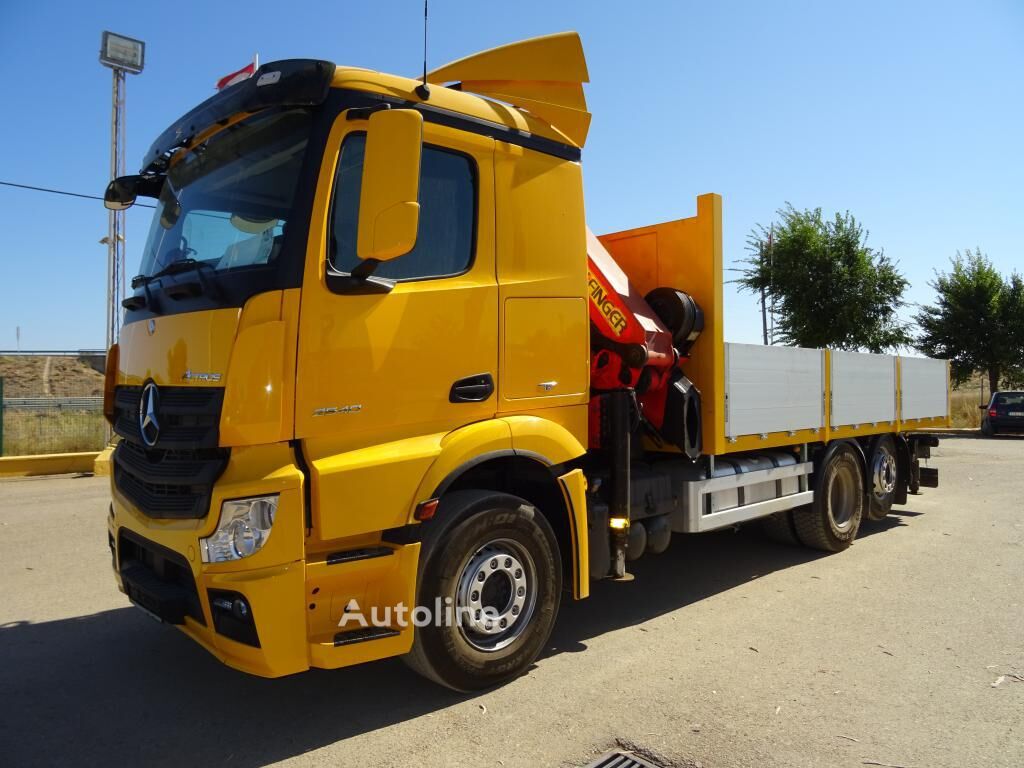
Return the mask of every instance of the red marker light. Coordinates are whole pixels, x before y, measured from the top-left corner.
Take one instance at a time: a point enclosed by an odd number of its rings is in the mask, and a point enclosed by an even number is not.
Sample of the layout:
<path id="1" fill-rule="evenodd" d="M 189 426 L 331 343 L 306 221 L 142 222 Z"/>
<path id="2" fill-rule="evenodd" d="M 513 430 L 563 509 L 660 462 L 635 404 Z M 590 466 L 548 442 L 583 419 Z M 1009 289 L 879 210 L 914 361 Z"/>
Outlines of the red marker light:
<path id="1" fill-rule="evenodd" d="M 422 522 L 432 519 L 436 512 L 440 499 L 434 498 L 419 503 L 416 508 L 414 514 L 414 519 Z"/>

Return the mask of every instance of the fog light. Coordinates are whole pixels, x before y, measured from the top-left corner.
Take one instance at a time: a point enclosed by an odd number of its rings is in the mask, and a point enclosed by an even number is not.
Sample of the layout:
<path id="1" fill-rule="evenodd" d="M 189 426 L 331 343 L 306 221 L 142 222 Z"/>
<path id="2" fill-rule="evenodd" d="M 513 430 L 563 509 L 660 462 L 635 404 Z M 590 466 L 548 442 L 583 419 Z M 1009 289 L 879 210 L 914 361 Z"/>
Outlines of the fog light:
<path id="1" fill-rule="evenodd" d="M 240 593 L 232 591 L 210 589 L 208 593 L 214 628 L 219 634 L 238 642 L 254 647 L 260 647 L 260 643 L 251 606 L 247 599 Z"/>
<path id="2" fill-rule="evenodd" d="M 236 598 L 232 604 L 232 611 L 236 618 L 240 620 L 247 620 L 250 613 L 248 603 L 242 598 Z"/>
<path id="3" fill-rule="evenodd" d="M 209 538 L 200 539 L 202 562 L 213 563 L 241 559 L 253 555 L 263 547 L 269 537 L 278 505 L 278 495 L 223 501 L 217 529 Z"/>

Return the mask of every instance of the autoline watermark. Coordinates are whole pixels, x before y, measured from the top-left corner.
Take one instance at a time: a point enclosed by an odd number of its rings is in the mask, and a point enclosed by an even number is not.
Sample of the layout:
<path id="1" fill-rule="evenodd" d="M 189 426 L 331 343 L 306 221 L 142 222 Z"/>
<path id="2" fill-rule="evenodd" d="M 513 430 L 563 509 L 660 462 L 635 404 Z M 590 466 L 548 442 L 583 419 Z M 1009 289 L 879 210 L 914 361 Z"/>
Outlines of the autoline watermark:
<path id="1" fill-rule="evenodd" d="M 476 608 L 465 606 L 456 607 L 451 597 L 437 597 L 433 606 L 418 605 L 411 608 L 400 601 L 396 606 L 373 606 L 368 615 L 364 613 L 356 599 L 350 599 L 338 624 L 339 628 L 376 627 L 407 628 L 410 624 L 416 627 L 435 626 L 463 626 L 468 623 L 477 624 L 490 621 L 497 622 L 501 615 L 497 609 L 491 606 Z"/>

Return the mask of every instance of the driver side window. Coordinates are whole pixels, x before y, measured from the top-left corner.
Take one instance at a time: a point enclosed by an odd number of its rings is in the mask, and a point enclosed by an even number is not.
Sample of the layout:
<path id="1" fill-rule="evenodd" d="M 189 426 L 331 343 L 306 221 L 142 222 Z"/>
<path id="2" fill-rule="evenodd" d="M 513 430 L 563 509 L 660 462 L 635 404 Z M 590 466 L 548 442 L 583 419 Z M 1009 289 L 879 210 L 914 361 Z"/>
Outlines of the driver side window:
<path id="1" fill-rule="evenodd" d="M 396 280 L 412 280 L 455 276 L 469 269 L 473 258 L 476 215 L 476 175 L 472 160 L 463 154 L 425 144 L 422 153 L 419 196 L 420 210 L 417 241 L 412 251 L 391 261 L 381 263 L 374 272 L 375 276 Z M 348 135 L 343 144 L 336 174 L 328 247 L 330 264 L 339 271 L 349 274 L 360 261 L 356 253 L 359 204 L 366 136 L 359 133 Z"/>

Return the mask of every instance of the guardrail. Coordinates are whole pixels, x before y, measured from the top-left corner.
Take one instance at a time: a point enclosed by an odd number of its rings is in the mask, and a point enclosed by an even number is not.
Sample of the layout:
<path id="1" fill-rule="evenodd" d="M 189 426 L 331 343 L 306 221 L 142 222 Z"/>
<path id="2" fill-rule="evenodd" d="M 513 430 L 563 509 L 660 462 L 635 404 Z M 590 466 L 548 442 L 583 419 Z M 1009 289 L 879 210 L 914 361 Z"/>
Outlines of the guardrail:
<path id="1" fill-rule="evenodd" d="M 1 410 L 29 410 L 34 411 L 57 410 L 92 411 L 102 411 L 103 403 L 103 396 L 84 396 L 82 397 L 19 397 L 3 398 Z"/>
<path id="2" fill-rule="evenodd" d="M 78 350 L 0 350 L 0 356 L 62 356 L 66 357 L 89 356 L 102 356 L 106 355 L 106 350 L 100 349 L 82 349 Z"/>

